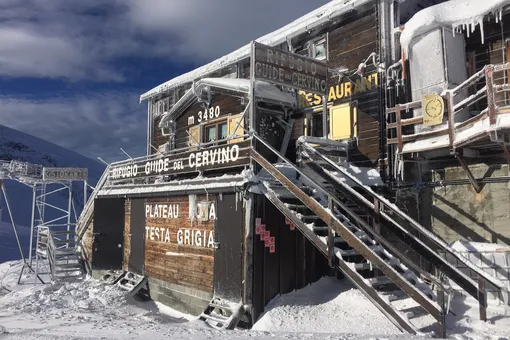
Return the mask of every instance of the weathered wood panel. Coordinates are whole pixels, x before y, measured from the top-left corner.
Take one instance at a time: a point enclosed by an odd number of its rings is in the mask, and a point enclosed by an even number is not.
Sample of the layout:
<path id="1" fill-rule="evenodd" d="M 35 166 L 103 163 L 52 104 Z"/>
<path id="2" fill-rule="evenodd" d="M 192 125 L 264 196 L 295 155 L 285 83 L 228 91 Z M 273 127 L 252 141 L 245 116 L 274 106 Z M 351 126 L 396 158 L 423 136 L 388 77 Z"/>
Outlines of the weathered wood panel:
<path id="1" fill-rule="evenodd" d="M 145 273 L 149 276 L 169 283 L 173 283 L 207 292 L 212 292 L 213 286 L 214 255 L 213 240 L 214 242 L 215 213 L 216 205 L 215 196 L 209 195 L 209 197 L 203 196 L 197 196 L 197 202 L 210 202 L 210 206 L 207 210 L 207 214 L 211 219 L 202 221 L 197 218 L 190 219 L 189 209 L 190 205 L 189 196 L 185 196 L 151 199 L 147 200 L 145 209 L 146 219 L 145 250 Z"/>

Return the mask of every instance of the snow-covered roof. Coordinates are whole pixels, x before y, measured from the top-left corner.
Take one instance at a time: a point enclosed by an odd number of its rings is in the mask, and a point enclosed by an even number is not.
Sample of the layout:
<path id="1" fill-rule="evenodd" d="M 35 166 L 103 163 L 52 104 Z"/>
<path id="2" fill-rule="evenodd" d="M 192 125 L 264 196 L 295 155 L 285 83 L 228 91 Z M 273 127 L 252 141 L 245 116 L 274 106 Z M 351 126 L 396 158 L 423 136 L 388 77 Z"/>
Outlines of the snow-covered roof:
<path id="1" fill-rule="evenodd" d="M 496 21 L 501 20 L 502 11 L 504 7 L 510 4 L 510 0 L 452 0 L 425 8 L 414 15 L 405 25 L 405 27 L 400 37 L 400 41 L 407 57 L 408 49 L 411 42 L 414 38 L 431 30 L 438 27 L 451 27 L 454 31 L 460 27 L 466 29 L 468 33 L 473 31 L 475 26 L 479 24 L 481 28 L 482 42 L 484 38 L 483 25 L 483 20 L 486 15 L 492 13 L 496 16 Z"/>
<path id="2" fill-rule="evenodd" d="M 255 96 L 260 98 L 283 103 L 292 106 L 296 104 L 296 98 L 291 93 L 283 92 L 274 85 L 264 81 L 255 81 Z M 217 87 L 233 91 L 249 94 L 250 88 L 250 79 L 216 78 L 205 78 L 196 83 L 198 87 L 204 87 L 206 86 Z"/>
<path id="3" fill-rule="evenodd" d="M 275 46 L 286 42 L 287 40 L 295 37 L 319 26 L 355 8 L 371 2 L 374 0 L 332 0 L 325 5 L 307 14 L 287 25 L 256 40 L 258 42 L 270 46 Z M 237 50 L 201 67 L 172 79 L 148 91 L 140 96 L 140 101 L 148 99 L 173 87 L 187 83 L 211 73 L 217 70 L 242 60 L 249 57 L 251 50 L 251 44 L 247 44 Z"/>
<path id="4" fill-rule="evenodd" d="M 169 119 L 176 119 L 183 109 L 192 103 L 195 97 L 195 94 L 208 87 L 215 87 L 237 92 L 248 94 L 250 91 L 250 79 L 218 78 L 203 78 L 195 83 L 193 88 L 187 91 L 183 97 L 175 104 L 161 120 L 159 126 L 162 127 Z M 265 81 L 255 81 L 255 96 L 272 102 L 281 103 L 287 106 L 292 107 L 296 105 L 296 99 L 291 93 L 283 92 L 275 86 Z"/>
<path id="5" fill-rule="evenodd" d="M 191 192 L 223 189 L 242 186 L 250 179 L 243 173 L 238 175 L 227 175 L 211 178 L 198 178 L 186 180 L 182 180 L 146 185 L 115 185 L 105 187 L 98 192 L 98 196 L 103 196 L 146 195 L 174 192 Z"/>

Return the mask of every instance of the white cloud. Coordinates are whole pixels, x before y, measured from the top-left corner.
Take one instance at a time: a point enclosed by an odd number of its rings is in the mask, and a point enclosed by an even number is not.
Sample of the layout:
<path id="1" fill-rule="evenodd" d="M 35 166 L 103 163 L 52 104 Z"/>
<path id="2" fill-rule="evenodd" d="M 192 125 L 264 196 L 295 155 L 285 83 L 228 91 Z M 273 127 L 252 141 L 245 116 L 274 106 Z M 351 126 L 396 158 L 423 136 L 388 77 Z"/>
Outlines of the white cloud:
<path id="1" fill-rule="evenodd" d="M 28 0 L 22 1 L 0 0 L 0 76 L 17 77 L 60 78 L 75 80 L 121 81 L 130 74 L 123 74 L 118 66 L 120 58 L 127 57 L 154 58 L 170 58 L 174 62 L 183 61 L 201 63 L 233 50 L 250 41 L 295 19 L 301 15 L 327 2 L 327 0 L 259 0 L 255 1 L 241 0 L 216 0 L 212 1 L 192 0 L 95 0 L 79 1 L 57 0 Z"/>
<path id="2" fill-rule="evenodd" d="M 145 154 L 146 134 L 146 106 L 138 104 L 136 93 L 124 93 L 110 92 L 88 96 L 83 95 L 72 98 L 57 98 L 45 100 L 32 100 L 9 97 L 0 97 L 0 124 L 22 131 L 93 158 L 99 156 L 109 161 L 124 159 L 125 155 L 120 150 L 120 146 L 134 157 Z"/>

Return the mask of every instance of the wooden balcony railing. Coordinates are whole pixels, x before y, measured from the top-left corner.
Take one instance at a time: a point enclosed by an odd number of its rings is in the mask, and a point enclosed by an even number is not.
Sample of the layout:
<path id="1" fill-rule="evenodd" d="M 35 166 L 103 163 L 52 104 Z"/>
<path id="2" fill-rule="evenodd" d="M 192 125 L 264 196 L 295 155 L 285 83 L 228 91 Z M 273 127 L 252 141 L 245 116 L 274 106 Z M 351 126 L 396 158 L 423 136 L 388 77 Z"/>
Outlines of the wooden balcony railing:
<path id="1" fill-rule="evenodd" d="M 488 65 L 455 88 L 445 91 L 440 95 L 445 103 L 445 113 L 448 119 L 446 124 L 441 125 L 430 131 L 424 131 L 416 133 L 404 134 L 404 127 L 424 124 L 424 117 L 420 116 L 409 118 L 403 118 L 403 113 L 413 109 L 419 109 L 423 106 L 421 100 L 398 105 L 385 109 L 388 121 L 387 128 L 389 145 L 397 145 L 398 153 L 403 153 L 405 143 L 441 136 L 448 136 L 448 145 L 438 144 L 438 148 L 449 146 L 452 152 L 482 138 L 490 136 L 492 141 L 497 141 L 497 134 L 493 134 L 502 128 L 497 124 L 499 115 L 510 115 L 510 85 L 508 81 L 510 71 L 510 63 L 496 65 Z M 467 108 L 471 107 L 485 98 L 488 105 L 476 115 L 462 122 L 455 123 L 455 115 Z M 485 85 L 466 99 L 458 100 L 460 94 L 475 86 L 485 77 Z M 459 137 L 461 133 L 473 127 L 475 123 L 482 124 L 484 128 L 479 128 Z M 507 146 L 502 144 L 505 153 L 510 158 Z M 497 79 L 495 75 L 502 75 Z M 488 120 L 488 124 L 481 121 Z"/>

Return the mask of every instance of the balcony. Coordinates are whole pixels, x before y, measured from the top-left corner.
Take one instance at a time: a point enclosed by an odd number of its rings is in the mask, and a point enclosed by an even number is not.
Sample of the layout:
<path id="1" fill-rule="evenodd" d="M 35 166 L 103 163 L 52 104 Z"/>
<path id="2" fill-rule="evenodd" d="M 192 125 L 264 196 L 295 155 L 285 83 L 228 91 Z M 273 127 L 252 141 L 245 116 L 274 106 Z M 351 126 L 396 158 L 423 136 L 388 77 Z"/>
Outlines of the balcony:
<path id="1" fill-rule="evenodd" d="M 388 146 L 396 146 L 396 152 L 400 155 L 415 153 L 423 153 L 440 150 L 449 150 L 451 154 L 457 155 L 462 148 L 476 149 L 480 152 L 497 149 L 503 150 L 510 164 L 509 144 L 510 120 L 510 87 L 508 80 L 510 73 L 510 63 L 495 65 L 488 65 L 455 88 L 444 91 L 441 95 L 444 102 L 446 121 L 429 131 L 416 132 L 424 123 L 424 115 L 409 118 L 409 111 L 422 108 L 422 100 L 399 105 L 386 109 L 387 120 Z M 462 122 L 456 122 L 456 115 L 465 109 L 472 110 L 475 104 L 486 106 Z M 465 94 L 469 89 L 473 94 L 466 97 Z"/>

